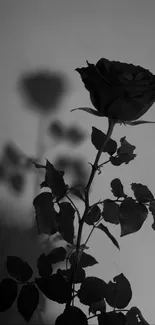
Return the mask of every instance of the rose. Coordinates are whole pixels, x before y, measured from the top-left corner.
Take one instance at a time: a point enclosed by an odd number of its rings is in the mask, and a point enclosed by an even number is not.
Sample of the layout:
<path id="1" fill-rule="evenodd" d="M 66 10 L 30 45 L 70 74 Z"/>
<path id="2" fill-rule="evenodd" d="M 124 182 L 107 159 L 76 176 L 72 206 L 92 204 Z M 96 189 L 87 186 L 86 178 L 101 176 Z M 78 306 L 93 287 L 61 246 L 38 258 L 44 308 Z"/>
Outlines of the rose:
<path id="1" fill-rule="evenodd" d="M 96 110 L 89 108 L 78 108 L 98 116 L 104 116 L 115 120 L 118 122 L 125 122 L 132 125 L 147 122 L 141 121 L 133 122 L 145 114 L 155 101 L 155 76 L 150 71 L 138 66 L 132 64 L 122 63 L 115 61 L 110 61 L 104 58 L 101 58 L 96 65 L 90 64 L 87 60 L 88 67 L 77 68 L 76 71 L 79 73 L 86 88 L 89 92 L 91 101 Z"/>

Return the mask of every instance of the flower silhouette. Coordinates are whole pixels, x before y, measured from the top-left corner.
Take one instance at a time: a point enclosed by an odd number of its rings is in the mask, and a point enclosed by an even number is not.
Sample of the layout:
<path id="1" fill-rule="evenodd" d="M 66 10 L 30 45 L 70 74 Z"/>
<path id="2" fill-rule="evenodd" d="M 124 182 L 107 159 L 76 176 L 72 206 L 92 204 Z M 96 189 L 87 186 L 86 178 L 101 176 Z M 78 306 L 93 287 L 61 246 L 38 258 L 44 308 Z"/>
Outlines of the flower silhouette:
<path id="1" fill-rule="evenodd" d="M 140 66 L 136 66 L 132 64 L 117 62 L 119 61 L 111 61 L 102 57 L 95 65 L 91 64 L 87 61 L 88 67 L 77 68 L 76 71 L 79 73 L 86 88 L 89 92 L 91 101 L 96 110 L 89 108 L 79 108 L 97 116 L 103 116 L 122 122 L 127 122 L 129 123 L 138 119 L 145 114 L 155 101 L 155 76 L 149 71 Z"/>

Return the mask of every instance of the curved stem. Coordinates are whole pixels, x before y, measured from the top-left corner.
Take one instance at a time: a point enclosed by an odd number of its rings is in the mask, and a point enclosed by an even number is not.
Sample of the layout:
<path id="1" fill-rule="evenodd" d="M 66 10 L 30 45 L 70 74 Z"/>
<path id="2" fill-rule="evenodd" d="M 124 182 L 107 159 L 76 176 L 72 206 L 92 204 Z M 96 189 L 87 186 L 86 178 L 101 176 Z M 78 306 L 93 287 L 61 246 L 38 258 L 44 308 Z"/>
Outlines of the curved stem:
<path id="1" fill-rule="evenodd" d="M 98 163 L 101 155 L 106 145 L 110 138 L 113 131 L 114 126 L 116 122 L 114 120 L 110 119 L 108 120 L 109 124 L 108 129 L 105 140 L 102 146 L 98 152 L 95 159 L 94 163 L 92 166 L 92 170 L 87 184 L 85 190 L 85 210 L 84 212 L 81 220 L 79 220 L 79 226 L 77 240 L 76 248 L 75 261 L 73 267 L 72 265 L 72 270 L 70 279 L 70 283 L 71 291 L 70 298 L 67 302 L 66 305 L 66 309 L 70 306 L 72 299 L 72 286 L 74 282 L 75 277 L 78 264 L 78 258 L 80 247 L 82 233 L 83 227 L 84 222 L 89 210 L 89 191 L 96 172 L 98 168 Z"/>
<path id="2" fill-rule="evenodd" d="M 66 196 L 73 206 L 75 210 L 76 211 L 78 216 L 78 220 L 80 221 L 80 215 L 79 211 L 74 203 L 70 197 L 66 194 L 65 196 Z"/>

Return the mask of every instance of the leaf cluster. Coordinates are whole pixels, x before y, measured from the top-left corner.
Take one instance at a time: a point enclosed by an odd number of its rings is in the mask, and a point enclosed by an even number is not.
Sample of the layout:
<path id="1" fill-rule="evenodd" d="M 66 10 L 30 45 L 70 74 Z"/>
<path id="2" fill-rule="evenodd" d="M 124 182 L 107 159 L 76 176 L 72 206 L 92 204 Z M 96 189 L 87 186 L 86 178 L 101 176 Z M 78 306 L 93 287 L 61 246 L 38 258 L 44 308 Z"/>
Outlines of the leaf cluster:
<path id="1" fill-rule="evenodd" d="M 39 232 L 52 236 L 58 232 L 71 249 L 68 255 L 65 247 L 57 247 L 47 254 L 41 254 L 37 259 L 38 276 L 34 276 L 34 281 L 29 281 L 33 275 L 33 271 L 29 264 L 18 257 L 12 256 L 7 256 L 7 269 L 10 277 L 3 279 L 0 285 L 0 297 L 2 302 L 0 308 L 1 313 L 10 308 L 17 298 L 17 307 L 19 312 L 28 323 L 39 303 L 39 291 L 41 291 L 47 298 L 60 304 L 67 304 L 71 296 L 73 302 L 75 297 L 84 305 L 88 306 L 88 313 L 93 315 L 87 317 L 80 308 L 73 306 L 68 306 L 60 316 L 56 319 L 56 325 L 69 325 L 76 324 L 87 325 L 90 318 L 97 317 L 98 325 L 112 325 L 117 323 L 119 325 L 144 325 L 138 321 L 138 311 L 134 309 L 125 310 L 131 300 L 132 296 L 132 291 L 130 283 L 123 273 L 119 274 L 107 283 L 103 279 L 87 276 L 85 269 L 98 263 L 94 257 L 84 251 L 87 247 L 86 245 L 93 231 L 102 231 L 111 241 L 117 249 L 120 249 L 118 241 L 110 232 L 107 225 L 109 223 L 120 226 L 121 233 L 121 237 L 134 233 L 140 230 L 145 221 L 148 216 L 149 210 L 152 214 L 154 222 L 151 228 L 155 229 L 155 198 L 147 186 L 139 183 L 131 183 L 131 189 L 133 192 L 133 197 L 128 196 L 125 192 L 121 180 L 116 178 L 111 181 L 111 189 L 114 199 L 101 199 L 94 204 L 89 206 L 89 210 L 84 217 L 84 223 L 91 227 L 90 233 L 84 244 L 79 247 L 77 252 L 77 243 L 73 243 L 76 237 L 74 224 L 76 216 L 80 225 L 82 219 L 78 210 L 74 203 L 69 196 L 71 193 L 77 196 L 84 204 L 86 199 L 84 195 L 80 190 L 65 184 L 64 175 L 64 171 L 56 169 L 53 164 L 46 160 L 46 166 L 35 164 L 36 168 L 43 168 L 45 171 L 45 179 L 40 185 L 41 188 L 48 188 L 49 192 L 43 192 L 35 197 L 33 203 L 36 215 L 36 221 Z M 118 147 L 116 141 L 110 139 L 103 150 L 110 156 L 108 162 L 115 166 L 119 166 L 124 163 L 127 164 L 135 158 L 134 151 L 136 147 L 132 145 L 123 137 L 120 141 L 120 146 Z M 105 134 L 93 126 L 91 140 L 96 149 L 100 150 L 105 140 Z M 55 264 L 66 260 L 66 269 L 58 269 L 54 274 Z M 102 167 L 107 161 L 97 167 L 100 174 Z M 77 264 L 72 283 L 71 282 L 73 272 L 76 262 Z M 107 305 L 111 307 L 113 311 L 107 312 Z"/>

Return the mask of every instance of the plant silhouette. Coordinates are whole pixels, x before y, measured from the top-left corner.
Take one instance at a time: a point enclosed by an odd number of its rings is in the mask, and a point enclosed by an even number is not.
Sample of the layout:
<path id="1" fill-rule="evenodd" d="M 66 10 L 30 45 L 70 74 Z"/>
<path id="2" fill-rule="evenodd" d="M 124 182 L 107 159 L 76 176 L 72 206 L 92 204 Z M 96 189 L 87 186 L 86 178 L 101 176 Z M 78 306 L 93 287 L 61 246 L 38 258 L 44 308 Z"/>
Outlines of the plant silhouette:
<path id="1" fill-rule="evenodd" d="M 10 308 L 14 301 L 17 300 L 17 307 L 19 312 L 28 323 L 38 305 L 40 291 L 49 299 L 60 304 L 65 304 L 64 312 L 56 318 L 55 325 L 70 325 L 74 324 L 88 325 L 90 319 L 95 318 L 99 325 L 148 325 L 139 308 L 134 306 L 129 309 L 127 307 L 132 298 L 132 289 L 129 281 L 122 272 L 106 283 L 103 279 L 93 276 L 87 276 L 85 269 L 98 263 L 96 259 L 85 252 L 90 237 L 94 231 L 100 231 L 107 235 L 110 241 L 120 250 L 119 244 L 107 227 L 107 223 L 120 225 L 121 237 L 140 231 L 150 211 L 153 217 L 152 229 L 155 230 L 155 198 L 146 185 L 132 182 L 131 189 L 134 196 L 128 195 L 120 179 L 116 178 L 111 181 L 111 191 L 114 199 L 100 199 L 92 205 L 89 196 L 91 186 L 97 172 L 101 174 L 103 166 L 108 163 L 117 166 L 130 163 L 136 156 L 135 152 L 136 147 L 128 142 L 125 136 L 120 139 L 120 144 L 110 137 L 116 124 L 137 125 L 150 122 L 138 120 L 152 105 L 155 100 L 155 76 L 140 66 L 101 59 L 95 65 L 88 63 L 88 67 L 76 69 L 80 74 L 86 88 L 89 92 L 92 103 L 96 110 L 84 107 L 79 109 L 98 116 L 108 118 L 108 129 L 106 134 L 92 126 L 91 141 L 97 152 L 89 178 L 83 192 L 79 189 L 74 188 L 74 193 L 84 204 L 84 211 L 82 216 L 70 195 L 73 191 L 73 187 L 65 183 L 65 172 L 55 167 L 50 161 L 46 159 L 46 165 L 35 164 L 37 169 L 43 169 L 45 173 L 44 181 L 40 184 L 40 188 L 48 188 L 50 192 L 42 192 L 34 198 L 33 203 L 36 215 L 36 221 L 39 231 L 50 236 L 59 233 L 71 249 L 69 253 L 61 246 L 54 249 L 47 254 L 41 254 L 37 261 L 37 265 L 39 276 L 35 276 L 31 282 L 33 271 L 27 262 L 15 256 L 8 256 L 6 263 L 9 277 L 2 280 L 0 284 L 0 294 L 1 300 L 0 311 L 2 312 Z M 82 231 L 85 223 L 90 227 L 90 232 L 82 245 L 81 241 Z M 74 304 L 75 297 L 84 305 L 88 307 L 88 316 Z M 66 260 L 66 268 L 53 272 L 55 264 Z M 104 153 L 109 155 L 109 160 L 99 164 L 100 157 Z M 74 220 L 78 220 L 78 231 L 76 235 L 74 224 Z M 111 308 L 111 312 L 107 311 L 107 306 Z M 22 284 L 20 292 L 17 287 Z M 77 290 L 77 285 L 81 286 Z"/>

